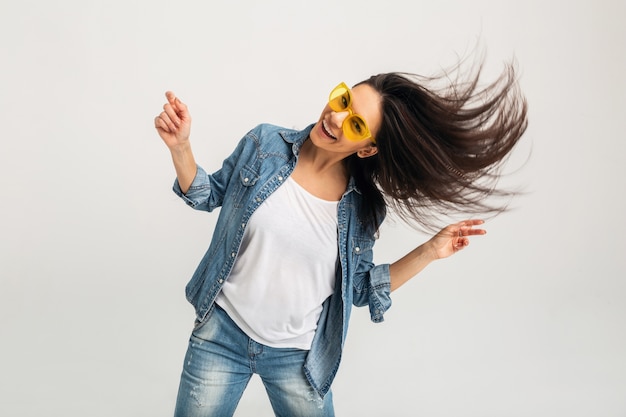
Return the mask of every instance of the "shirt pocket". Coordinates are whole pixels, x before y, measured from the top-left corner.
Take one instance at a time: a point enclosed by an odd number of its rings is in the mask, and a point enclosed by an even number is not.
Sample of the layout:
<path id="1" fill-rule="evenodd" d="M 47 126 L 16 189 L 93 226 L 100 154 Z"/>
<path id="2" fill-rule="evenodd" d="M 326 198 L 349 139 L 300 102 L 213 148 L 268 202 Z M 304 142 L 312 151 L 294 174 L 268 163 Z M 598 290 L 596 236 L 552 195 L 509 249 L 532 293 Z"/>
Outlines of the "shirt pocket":
<path id="1" fill-rule="evenodd" d="M 234 197 L 234 207 L 240 208 L 245 205 L 248 199 L 249 194 L 253 189 L 254 185 L 259 181 L 260 176 L 257 171 L 247 165 L 240 170 L 239 174 L 239 178 L 237 182 L 237 186 L 238 190 Z"/>

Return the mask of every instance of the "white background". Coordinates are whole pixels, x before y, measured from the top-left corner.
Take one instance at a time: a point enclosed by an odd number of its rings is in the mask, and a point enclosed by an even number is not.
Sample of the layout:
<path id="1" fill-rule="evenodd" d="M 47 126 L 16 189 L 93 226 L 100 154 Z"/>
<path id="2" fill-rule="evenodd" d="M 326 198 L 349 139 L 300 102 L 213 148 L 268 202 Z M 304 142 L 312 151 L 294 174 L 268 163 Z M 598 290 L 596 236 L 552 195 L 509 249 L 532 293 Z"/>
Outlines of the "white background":
<path id="1" fill-rule="evenodd" d="M 485 81 L 496 76 L 506 61 L 516 57 L 530 110 L 530 129 L 512 158 L 507 184 L 523 186 L 527 193 L 514 201 L 516 209 L 487 223 L 488 236 L 473 239 L 467 251 L 431 266 L 394 295 L 394 304 L 382 325 L 371 324 L 366 310 L 355 311 L 342 365 L 334 387 L 336 411 L 341 416 L 510 417 L 587 416 L 626 417 L 626 281 L 623 160 L 626 148 L 623 130 L 626 103 L 624 1 L 527 0 L 523 1 L 277 0 L 224 2 L 142 0 L 1 2 L 0 13 L 0 331 L 0 416 L 171 416 L 182 362 L 194 315 L 182 291 L 208 244 L 216 216 L 192 211 L 170 191 L 174 176 L 168 151 L 153 130 L 153 118 L 161 111 L 164 90 L 171 89 L 189 104 L 194 120 L 192 137 L 197 161 L 212 172 L 246 131 L 262 121 L 298 128 L 316 120 L 332 87 L 342 80 L 351 85 L 378 72 L 407 71 L 430 75 L 477 49 L 486 53 Z M 389 263 L 428 238 L 397 223 L 389 223 L 376 247 L 376 261 Z M 236 416 L 268 416 L 272 413 L 260 382 L 255 379 L 244 396 Z"/>

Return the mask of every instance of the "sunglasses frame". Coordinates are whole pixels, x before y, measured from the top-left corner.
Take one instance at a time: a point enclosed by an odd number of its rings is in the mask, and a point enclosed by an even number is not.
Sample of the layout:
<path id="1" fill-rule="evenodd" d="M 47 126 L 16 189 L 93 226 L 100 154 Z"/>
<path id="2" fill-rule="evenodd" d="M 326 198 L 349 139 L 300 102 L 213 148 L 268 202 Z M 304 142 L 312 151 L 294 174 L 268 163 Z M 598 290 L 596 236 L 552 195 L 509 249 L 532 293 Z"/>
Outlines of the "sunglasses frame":
<path id="1" fill-rule="evenodd" d="M 344 120 L 342 124 L 342 130 L 346 138 L 352 141 L 357 142 L 367 139 L 371 139 L 375 144 L 376 142 L 373 137 L 364 117 L 354 112 L 352 108 L 352 91 L 343 81 L 334 88 L 332 90 L 329 96 L 328 105 L 335 112 L 349 112 L 349 114 Z M 359 136 L 355 135 L 354 131 L 350 127 L 350 123 L 355 120 L 359 120 L 359 124 L 363 124 L 365 131 Z M 344 108 L 338 103 L 340 99 L 347 95 L 347 102 Z"/>

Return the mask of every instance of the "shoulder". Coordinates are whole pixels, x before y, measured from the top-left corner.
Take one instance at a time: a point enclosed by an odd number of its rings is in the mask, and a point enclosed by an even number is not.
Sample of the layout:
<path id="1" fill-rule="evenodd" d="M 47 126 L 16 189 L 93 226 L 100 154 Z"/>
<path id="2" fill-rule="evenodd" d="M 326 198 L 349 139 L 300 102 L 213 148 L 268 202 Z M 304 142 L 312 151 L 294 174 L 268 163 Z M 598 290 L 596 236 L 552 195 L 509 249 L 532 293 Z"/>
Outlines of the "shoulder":
<path id="1" fill-rule="evenodd" d="M 267 151 L 281 151 L 290 149 L 296 144 L 298 148 L 308 136 L 312 126 L 308 126 L 304 129 L 300 130 L 279 126 L 267 123 L 263 123 L 258 125 L 248 132 L 245 138 L 252 141 L 260 148 Z"/>
<path id="2" fill-rule="evenodd" d="M 248 132 L 247 136 L 251 136 L 260 140 L 271 137 L 281 136 L 281 133 L 287 133 L 294 130 L 283 127 L 267 123 L 263 123 L 256 126 Z"/>
<path id="3" fill-rule="evenodd" d="M 256 126 L 249 131 L 247 133 L 243 138 L 244 141 L 252 142 L 259 146 L 264 143 L 275 141 L 281 137 L 280 133 L 286 129 L 280 126 L 264 123 Z"/>

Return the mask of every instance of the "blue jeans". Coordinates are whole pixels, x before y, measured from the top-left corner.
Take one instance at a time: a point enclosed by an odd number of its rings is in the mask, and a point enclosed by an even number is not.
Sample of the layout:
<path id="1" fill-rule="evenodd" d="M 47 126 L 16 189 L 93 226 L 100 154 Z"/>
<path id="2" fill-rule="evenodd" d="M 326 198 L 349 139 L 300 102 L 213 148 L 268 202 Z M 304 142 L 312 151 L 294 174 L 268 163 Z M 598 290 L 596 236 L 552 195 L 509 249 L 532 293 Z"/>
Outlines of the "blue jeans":
<path id="1" fill-rule="evenodd" d="M 242 332 L 224 311 L 218 305 L 206 321 L 197 325 L 191 336 L 185 360 L 176 404 L 175 417 L 227 417 L 233 415 L 241 397 L 252 375 L 256 373 L 260 376 L 270 400 L 274 412 L 277 417 L 334 417 L 334 412 L 331 391 L 322 399 L 310 385 L 305 377 L 303 366 L 308 351 L 288 348 L 271 348 L 255 342 Z"/>

